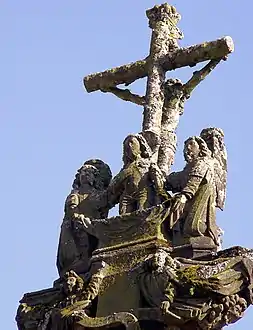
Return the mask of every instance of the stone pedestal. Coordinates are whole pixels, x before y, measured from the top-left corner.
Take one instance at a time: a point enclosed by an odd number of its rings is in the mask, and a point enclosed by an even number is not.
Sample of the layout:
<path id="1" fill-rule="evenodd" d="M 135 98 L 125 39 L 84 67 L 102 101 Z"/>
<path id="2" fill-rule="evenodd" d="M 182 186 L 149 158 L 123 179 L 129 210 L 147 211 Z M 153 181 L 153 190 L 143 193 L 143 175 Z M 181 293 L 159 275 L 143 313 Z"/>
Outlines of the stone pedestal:
<path id="1" fill-rule="evenodd" d="M 185 239 L 181 242 L 185 244 L 179 245 L 174 247 L 172 254 L 173 257 L 180 257 L 198 260 L 210 260 L 214 254 L 216 254 L 217 250 L 217 246 L 213 244 L 213 242 L 211 238 L 202 236 L 200 237 L 194 237 Z"/>
<path id="2" fill-rule="evenodd" d="M 125 273 L 117 276 L 113 279 L 113 285 L 107 284 L 110 285 L 110 290 L 105 291 L 102 295 L 98 297 L 97 317 L 106 316 L 115 313 L 120 312 L 124 312 L 135 311 L 139 308 L 140 302 L 140 292 L 139 288 L 135 282 L 134 276 L 129 276 Z M 110 282 L 110 279 L 107 280 Z"/>

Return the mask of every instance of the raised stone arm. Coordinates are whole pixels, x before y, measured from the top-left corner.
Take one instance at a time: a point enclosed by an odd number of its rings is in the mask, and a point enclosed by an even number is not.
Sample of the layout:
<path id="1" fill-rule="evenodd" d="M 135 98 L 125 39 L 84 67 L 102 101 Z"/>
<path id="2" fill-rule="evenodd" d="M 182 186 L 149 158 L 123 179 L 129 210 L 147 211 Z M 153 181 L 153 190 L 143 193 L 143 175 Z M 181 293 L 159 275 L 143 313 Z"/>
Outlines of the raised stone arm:
<path id="1" fill-rule="evenodd" d="M 200 70 L 194 72 L 192 77 L 187 83 L 183 85 L 183 92 L 185 97 L 189 99 L 190 95 L 194 89 L 200 82 L 204 80 L 209 73 L 220 63 L 221 59 L 215 59 L 217 60 L 212 60 L 205 66 Z"/>
<path id="2" fill-rule="evenodd" d="M 164 86 L 165 92 L 165 98 L 163 108 L 161 124 L 160 145 L 158 156 L 158 165 L 166 177 L 169 173 L 173 164 L 177 145 L 177 137 L 175 132 L 178 125 L 180 116 L 184 113 L 184 106 L 185 100 L 189 98 L 192 92 L 197 86 L 200 82 L 204 80 L 211 71 L 220 63 L 221 59 L 216 60 L 212 60 L 200 70 L 194 72 L 192 77 L 184 84 L 178 79 L 168 79 Z"/>
<path id="3" fill-rule="evenodd" d="M 103 90 L 100 91 L 105 92 L 109 92 L 113 94 L 121 99 L 125 101 L 127 101 L 140 105 L 144 106 L 146 102 L 144 96 L 140 96 L 131 92 L 129 89 L 121 89 L 117 87 L 104 87 Z"/>

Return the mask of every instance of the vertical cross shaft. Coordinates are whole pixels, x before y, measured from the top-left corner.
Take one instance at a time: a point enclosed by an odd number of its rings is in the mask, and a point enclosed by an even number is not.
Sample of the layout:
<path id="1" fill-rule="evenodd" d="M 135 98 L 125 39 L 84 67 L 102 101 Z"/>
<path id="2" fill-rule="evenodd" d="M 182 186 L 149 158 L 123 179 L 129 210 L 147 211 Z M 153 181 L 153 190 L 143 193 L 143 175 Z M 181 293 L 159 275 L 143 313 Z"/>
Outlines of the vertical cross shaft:
<path id="1" fill-rule="evenodd" d="M 162 113 L 164 102 L 164 85 L 166 72 L 161 64 L 161 60 L 165 55 L 178 49 L 177 39 L 182 38 L 182 34 L 179 30 L 176 25 L 180 19 L 180 15 L 176 11 L 174 7 L 167 4 L 162 4 L 146 11 L 146 13 L 149 20 L 149 25 L 152 30 L 152 33 L 150 49 L 148 75 L 144 110 L 143 127 L 143 132 L 153 150 L 157 145 L 157 140 L 160 136 Z"/>
<path id="2" fill-rule="evenodd" d="M 100 90 L 104 92 L 110 92 L 124 100 L 133 102 L 144 107 L 142 132 L 153 152 L 152 162 L 157 163 L 161 170 L 166 175 L 170 172 L 170 168 L 173 163 L 177 144 L 176 129 L 178 125 L 180 115 L 183 113 L 184 101 L 189 97 L 193 90 L 217 65 L 222 59 L 226 59 L 228 55 L 233 52 L 234 48 L 232 38 L 226 37 L 210 42 L 206 42 L 186 48 L 179 48 L 177 40 L 183 38 L 182 32 L 178 29 L 177 24 L 181 17 L 173 6 L 166 3 L 154 7 L 146 11 L 152 33 L 149 56 L 143 60 L 118 67 L 98 73 L 92 74 L 84 78 L 84 84 L 87 91 L 92 92 L 96 90 Z M 172 70 L 184 66 L 192 66 L 203 61 L 210 61 L 206 66 L 199 71 L 193 73 L 193 77 L 188 82 L 184 84 L 177 80 L 171 79 L 165 83 L 165 77 L 166 71 Z M 115 86 L 122 84 L 129 85 L 137 79 L 147 76 L 146 96 L 140 96 L 132 93 L 127 89 L 121 89 Z"/>

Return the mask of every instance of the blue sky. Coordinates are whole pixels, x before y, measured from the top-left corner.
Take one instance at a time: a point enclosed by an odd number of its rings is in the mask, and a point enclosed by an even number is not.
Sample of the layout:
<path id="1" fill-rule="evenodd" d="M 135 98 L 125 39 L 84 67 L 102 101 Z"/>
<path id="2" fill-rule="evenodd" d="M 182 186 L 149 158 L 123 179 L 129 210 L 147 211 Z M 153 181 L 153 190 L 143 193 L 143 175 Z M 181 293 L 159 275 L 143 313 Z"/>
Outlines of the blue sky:
<path id="1" fill-rule="evenodd" d="M 2 287 L 2 328 L 6 330 L 15 329 L 14 317 L 18 303 L 23 293 L 49 287 L 57 276 L 55 261 L 60 226 L 62 221 L 64 200 L 70 189 L 75 172 L 83 161 L 93 157 L 100 158 L 109 163 L 114 174 L 121 168 L 122 142 L 127 134 L 140 131 L 143 110 L 139 107 L 119 100 L 113 96 L 97 92 L 89 94 L 84 91 L 82 84 L 82 76 L 146 57 L 148 53 L 150 36 L 145 10 L 157 3 L 151 0 L 141 1 L 132 0 L 124 1 L 52 1 L 10 0 L 2 2 L 0 15 L 1 47 L 1 92 L 0 106 L 2 127 L 0 133 L 2 154 L 1 165 L 2 237 L 1 241 L 2 263 L 1 283 Z M 179 147 L 174 170 L 183 168 L 182 143 L 187 137 L 198 134 L 203 127 L 218 126 L 224 129 L 229 159 L 228 192 L 225 212 L 218 212 L 218 223 L 225 230 L 224 247 L 236 245 L 252 247 L 252 189 L 253 181 L 252 168 L 252 108 L 251 104 L 252 90 L 252 4 L 246 0 L 242 6 L 228 0 L 218 1 L 175 1 L 171 3 L 176 6 L 182 17 L 180 24 L 185 36 L 181 46 L 194 44 L 230 35 L 235 42 L 235 52 L 212 73 L 194 92 L 187 104 L 178 129 Z M 229 328 L 236 329 L 249 329 L 253 319 L 253 307 L 247 311 L 245 318 Z M 167 75 L 187 80 L 193 69 L 185 68 Z M 145 80 L 134 83 L 133 90 L 144 94 Z"/>

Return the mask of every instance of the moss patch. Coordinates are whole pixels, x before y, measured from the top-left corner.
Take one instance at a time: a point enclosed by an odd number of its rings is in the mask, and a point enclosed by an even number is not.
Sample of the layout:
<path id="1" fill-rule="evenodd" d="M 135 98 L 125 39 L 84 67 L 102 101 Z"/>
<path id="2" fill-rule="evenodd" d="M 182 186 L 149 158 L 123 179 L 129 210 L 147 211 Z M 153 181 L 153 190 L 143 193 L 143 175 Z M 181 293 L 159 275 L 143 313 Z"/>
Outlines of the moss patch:
<path id="1" fill-rule="evenodd" d="M 212 290 L 212 284 L 206 279 L 200 278 L 199 274 L 198 276 L 198 271 L 200 267 L 199 265 L 193 265 L 182 270 L 178 270 L 177 273 L 178 278 L 180 282 L 184 285 L 185 285 L 185 289 L 188 290 L 189 295 L 193 296 L 194 295 L 200 293 L 202 294 L 207 292 L 208 291 Z"/>

